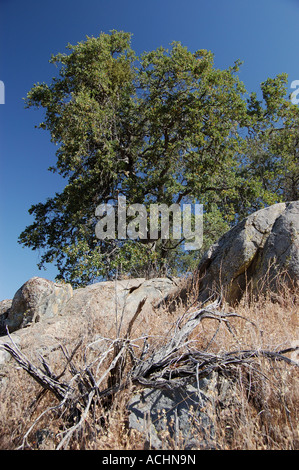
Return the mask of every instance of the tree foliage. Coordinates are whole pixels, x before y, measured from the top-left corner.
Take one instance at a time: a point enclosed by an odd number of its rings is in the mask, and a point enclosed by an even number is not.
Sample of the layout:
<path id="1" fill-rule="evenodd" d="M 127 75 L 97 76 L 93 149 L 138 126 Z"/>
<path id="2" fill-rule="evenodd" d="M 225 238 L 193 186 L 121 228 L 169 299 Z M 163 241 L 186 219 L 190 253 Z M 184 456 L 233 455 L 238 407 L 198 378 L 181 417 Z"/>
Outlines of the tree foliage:
<path id="1" fill-rule="evenodd" d="M 58 146 L 56 164 L 50 169 L 66 179 L 65 190 L 30 208 L 35 221 L 23 231 L 19 240 L 24 246 L 43 250 L 40 265 L 55 262 L 59 271 L 59 277 L 78 285 L 86 284 L 98 278 L 107 278 L 124 273 L 131 275 L 157 275 L 163 270 L 173 274 L 185 269 L 198 254 L 184 252 L 183 245 L 170 239 L 144 242 L 133 240 L 98 240 L 95 235 L 95 209 L 100 203 L 117 202 L 118 194 L 125 196 L 129 204 L 163 203 L 167 205 L 198 202 L 204 205 L 204 246 L 212 242 L 240 218 L 261 207 L 281 200 L 298 198 L 298 169 L 299 109 L 286 98 L 287 77 L 284 73 L 261 84 L 262 100 L 254 93 L 248 95 L 237 74 L 241 65 L 239 61 L 225 70 L 216 69 L 212 52 L 204 50 L 192 52 L 178 42 L 137 56 L 131 47 L 131 34 L 113 30 L 68 47 L 69 53 L 58 54 L 49 60 L 57 67 L 57 75 L 50 84 L 38 83 L 27 93 L 26 107 L 44 108 L 44 120 L 38 126 L 50 132 L 52 142 Z"/>

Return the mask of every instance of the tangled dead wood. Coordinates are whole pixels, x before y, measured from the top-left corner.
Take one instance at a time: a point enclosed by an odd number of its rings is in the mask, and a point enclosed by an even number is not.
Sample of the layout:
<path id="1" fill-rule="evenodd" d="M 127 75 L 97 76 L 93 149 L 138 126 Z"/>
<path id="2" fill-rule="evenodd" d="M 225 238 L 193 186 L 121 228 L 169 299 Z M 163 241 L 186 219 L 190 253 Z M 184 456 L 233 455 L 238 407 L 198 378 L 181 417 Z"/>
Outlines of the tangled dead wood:
<path id="1" fill-rule="evenodd" d="M 0 346 L 11 355 L 19 365 L 23 369 L 44 389 L 41 393 L 47 391 L 53 394 L 59 401 L 58 405 L 52 407 L 51 410 L 60 410 L 62 415 L 67 417 L 67 425 L 57 449 L 66 448 L 73 434 L 80 429 L 90 411 L 94 410 L 97 405 L 110 403 L 116 392 L 124 388 L 130 383 L 145 387 L 171 389 L 207 376 L 214 371 L 229 373 L 235 365 L 250 366 L 256 358 L 262 357 L 272 361 L 281 361 L 299 367 L 299 364 L 288 358 L 285 354 L 298 350 L 299 346 L 276 351 L 262 350 L 239 350 L 215 354 L 197 349 L 189 338 L 199 324 L 206 318 L 216 320 L 219 324 L 224 324 L 233 335 L 233 328 L 230 322 L 231 318 L 238 318 L 251 323 L 255 326 L 250 320 L 235 313 L 226 313 L 220 310 L 219 302 L 215 302 L 188 315 L 183 315 L 173 326 L 173 330 L 169 334 L 170 339 L 160 348 L 146 348 L 148 337 L 143 337 L 143 347 L 139 354 L 135 355 L 136 341 L 130 338 L 133 324 L 138 316 L 146 299 L 142 299 L 130 323 L 125 337 L 112 340 L 101 338 L 105 345 L 110 344 L 96 358 L 93 362 L 80 369 L 75 365 L 73 359 L 81 344 L 77 344 L 70 355 L 64 346 L 60 347 L 65 358 L 66 364 L 62 372 L 58 375 L 53 372 L 45 358 L 41 356 L 41 367 L 34 366 L 13 341 L 10 335 L 11 344 L 6 343 Z M 22 448 L 26 447 L 27 437 L 44 412 L 29 429 L 23 439 Z M 61 380 L 67 370 L 71 373 L 71 380 Z"/>

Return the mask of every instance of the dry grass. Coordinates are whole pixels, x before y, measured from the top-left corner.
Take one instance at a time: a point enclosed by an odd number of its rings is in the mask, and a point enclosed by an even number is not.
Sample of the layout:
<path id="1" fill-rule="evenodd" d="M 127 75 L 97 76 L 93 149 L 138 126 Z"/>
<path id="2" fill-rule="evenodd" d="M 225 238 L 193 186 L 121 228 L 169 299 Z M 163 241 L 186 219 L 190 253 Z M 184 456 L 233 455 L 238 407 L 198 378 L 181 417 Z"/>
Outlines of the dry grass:
<path id="1" fill-rule="evenodd" d="M 227 375 L 225 370 L 211 377 L 209 411 L 214 417 L 217 449 L 260 449 L 299 450 L 298 421 L 299 408 L 298 367 L 282 362 L 259 357 L 253 362 L 251 368 L 237 363 Z M 299 293 L 290 291 L 282 286 L 280 292 L 275 298 L 264 296 L 257 300 L 245 298 L 234 311 L 251 322 L 238 318 L 230 320 L 229 328 L 225 322 L 220 323 L 212 319 L 202 321 L 190 338 L 195 349 L 217 353 L 250 349 L 276 351 L 298 344 L 298 317 Z M 10 378 L 0 387 L 0 449 L 15 449 L 19 447 L 33 449 L 56 449 L 61 441 L 64 432 L 69 425 L 67 416 L 62 415 L 59 403 L 49 392 L 36 399 L 42 390 L 25 371 L 11 367 Z M 137 432 L 128 429 L 126 406 L 136 386 L 130 385 L 118 392 L 112 400 L 100 403 L 87 416 L 82 427 L 75 432 L 67 445 L 67 449 L 106 450 L 128 449 L 140 450 L 145 448 L 145 438 Z M 188 308 L 181 306 L 174 314 L 160 308 L 147 325 L 147 340 L 150 347 L 156 348 L 165 341 L 177 319 L 196 308 L 191 297 Z M 89 345 L 96 334 L 102 334 L 95 320 L 73 360 L 78 370 L 93 361 L 99 353 L 113 344 L 109 340 Z M 134 343 L 136 348 L 143 346 L 144 324 L 136 322 L 131 337 L 136 339 Z M 54 355 L 50 367 L 57 373 L 63 369 L 63 355 Z M 112 349 L 101 366 L 104 371 L 114 358 Z M 175 449 L 181 449 L 179 441 L 172 442 L 168 435 L 167 445 Z M 223 311 L 232 312 L 231 306 L 223 305 Z M 289 353 L 289 357 L 298 361 L 296 356 Z"/>

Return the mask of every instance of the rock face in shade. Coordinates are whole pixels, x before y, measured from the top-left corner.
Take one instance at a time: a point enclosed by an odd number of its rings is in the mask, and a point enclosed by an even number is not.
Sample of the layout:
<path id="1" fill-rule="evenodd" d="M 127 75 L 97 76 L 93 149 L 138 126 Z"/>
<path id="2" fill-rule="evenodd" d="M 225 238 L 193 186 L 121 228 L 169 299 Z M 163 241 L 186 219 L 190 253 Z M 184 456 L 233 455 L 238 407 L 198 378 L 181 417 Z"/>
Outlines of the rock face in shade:
<path id="1" fill-rule="evenodd" d="M 197 449 L 212 449 L 216 447 L 214 436 L 215 431 L 213 419 L 209 414 L 209 385 L 211 380 L 203 379 L 197 384 L 189 384 L 184 387 L 178 388 L 172 390 L 147 388 L 139 393 L 135 393 L 129 402 L 128 407 L 128 415 L 129 427 L 138 431 L 144 434 L 148 448 L 165 450 L 168 448 L 170 441 L 176 442 L 178 447 L 186 450 Z M 201 439 L 200 442 L 193 436 L 200 435 Z"/>
<path id="2" fill-rule="evenodd" d="M 5 335 L 6 333 L 6 329 L 5 322 L 12 304 L 12 300 L 10 299 L 7 299 L 0 301 L 0 336 Z"/>
<path id="3" fill-rule="evenodd" d="M 221 237 L 218 242 L 211 246 L 199 263 L 197 274 L 197 278 L 199 285 L 199 299 L 204 302 L 211 296 L 222 294 L 228 302 L 232 304 L 241 299 L 247 289 L 257 293 L 267 289 L 276 291 L 280 273 L 291 286 L 299 282 L 299 201 L 284 203 L 279 203 L 258 211 L 249 216 Z"/>

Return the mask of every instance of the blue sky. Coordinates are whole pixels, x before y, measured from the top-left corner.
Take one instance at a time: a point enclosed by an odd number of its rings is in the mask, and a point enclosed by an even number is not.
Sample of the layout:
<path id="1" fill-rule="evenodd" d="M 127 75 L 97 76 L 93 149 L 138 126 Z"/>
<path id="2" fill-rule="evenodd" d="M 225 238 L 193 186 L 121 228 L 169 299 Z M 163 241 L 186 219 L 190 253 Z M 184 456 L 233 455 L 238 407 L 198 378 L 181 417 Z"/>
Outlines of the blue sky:
<path id="1" fill-rule="evenodd" d="M 38 271 L 39 254 L 19 245 L 17 239 L 22 230 L 33 221 L 27 210 L 33 204 L 41 202 L 63 188 L 64 181 L 47 170 L 55 161 L 55 148 L 50 142 L 49 133 L 35 128 L 42 118 L 42 112 L 24 109 L 23 99 L 35 82 L 49 82 L 55 74 L 55 67 L 48 62 L 52 53 L 65 52 L 67 43 L 75 44 L 89 36 L 95 36 L 113 29 L 127 31 L 133 34 L 132 47 L 139 53 L 167 45 L 176 39 L 191 50 L 208 49 L 215 53 L 215 66 L 225 69 L 239 59 L 245 61 L 239 75 L 248 91 L 257 91 L 261 82 L 282 72 L 289 73 L 289 83 L 299 79 L 298 47 L 299 43 L 299 0 L 152 0 L 148 1 L 132 0 L 53 0 L 46 2 L 35 0 L 0 0 L 0 79 L 5 85 L 5 104 L 0 104 L 0 300 L 13 297 L 18 288 L 32 276 L 41 276 L 54 281 L 56 273 L 55 265 L 50 265 L 46 271 Z"/>

